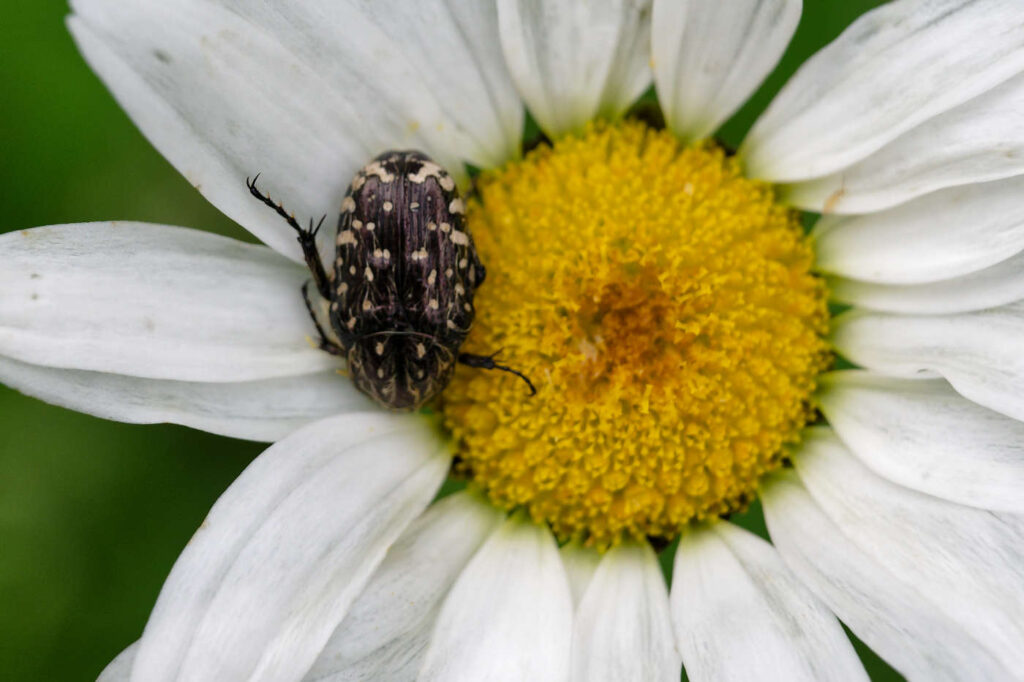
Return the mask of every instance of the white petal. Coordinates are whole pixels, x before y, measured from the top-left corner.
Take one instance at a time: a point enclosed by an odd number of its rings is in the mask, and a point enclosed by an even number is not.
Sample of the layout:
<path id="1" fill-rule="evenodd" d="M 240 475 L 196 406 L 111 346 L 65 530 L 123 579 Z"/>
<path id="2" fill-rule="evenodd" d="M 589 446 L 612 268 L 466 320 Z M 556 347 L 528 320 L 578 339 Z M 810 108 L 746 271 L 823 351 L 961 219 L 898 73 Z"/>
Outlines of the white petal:
<path id="1" fill-rule="evenodd" d="M 1024 337 L 1024 303 L 1016 303 L 998 308 L 965 314 L 934 316 L 909 316 L 853 311 L 836 318 L 833 344 L 850 362 L 888 375 L 919 378 L 941 375 L 962 395 L 974 402 L 1024 422 L 1024 355 L 1021 351 Z"/>
<path id="2" fill-rule="evenodd" d="M 708 137 L 744 103 L 773 69 L 783 54 L 799 22 L 803 0 L 734 0 L 728 3 L 708 2 L 704 0 L 655 0 L 652 21 L 652 47 L 654 78 L 668 127 L 678 136 L 688 142 Z"/>
<path id="3" fill-rule="evenodd" d="M 290 435 L 257 458 L 220 498 L 173 568 L 147 624 L 133 670 L 133 681 L 150 682 L 165 680 L 270 680 L 281 682 L 301 679 L 399 534 L 426 506 L 445 476 L 449 462 L 446 445 L 439 442 L 426 422 L 416 417 L 377 413 L 355 413 L 318 422 Z"/>
<path id="4" fill-rule="evenodd" d="M 907 285 L 880 284 L 833 277 L 829 283 L 829 293 L 834 300 L 873 310 L 888 312 L 916 314 L 943 314 L 976 311 L 1003 305 L 1024 299 L 1024 251 L 1004 261 L 971 274 L 940 281 Z"/>
<path id="5" fill-rule="evenodd" d="M 630 6 L 626 8 L 628 14 L 600 99 L 600 106 L 594 117 L 606 119 L 617 119 L 651 86 L 653 75 L 651 67 L 651 0 L 626 0 Z"/>
<path id="6" fill-rule="evenodd" d="M 572 627 L 572 603 L 569 585 L 554 540 L 548 530 L 518 519 L 511 519 L 493 533 L 456 582 L 443 604 L 418 680 L 422 682 L 478 682 L 563 681 L 568 678 Z"/>
<path id="7" fill-rule="evenodd" d="M 570 542 L 559 549 L 570 585 L 574 606 L 578 608 L 585 592 L 600 562 L 601 557 L 596 550 L 585 547 L 576 542 Z"/>
<path id="8" fill-rule="evenodd" d="M 338 682 L 365 680 L 383 682 L 415 679 L 442 601 L 467 563 L 487 537 L 503 519 L 497 509 L 467 493 L 457 493 L 439 501 L 413 522 L 389 550 L 383 562 L 329 641 L 305 679 Z"/>
<path id="9" fill-rule="evenodd" d="M 823 376 L 818 401 L 829 422 L 852 452 L 876 473 L 904 486 L 963 504 L 992 510 L 1024 513 L 1024 424 L 977 405 L 961 397 L 943 379 L 915 380 L 888 378 L 865 372 L 845 371 Z"/>
<path id="10" fill-rule="evenodd" d="M 775 182 L 800 180 L 825 175 L 861 160 L 904 132 L 937 115 L 983 93 L 1024 69 L 1024 33 L 1018 29 L 1024 20 L 1024 5 L 1014 0 L 898 0 L 859 17 L 843 34 L 802 66 L 754 126 L 741 151 L 751 176 Z"/>
<path id="11" fill-rule="evenodd" d="M 211 203 L 277 251 L 299 261 L 302 257 L 291 227 L 247 192 L 245 178 L 263 172 L 262 189 L 267 190 L 300 220 L 335 212 L 355 171 L 372 156 L 374 148 L 365 141 L 338 128 L 349 106 L 324 80 L 272 38 L 250 29 L 243 20 L 210 4 L 201 10 L 190 0 L 168 4 L 131 0 L 114 4 L 103 0 L 80 0 L 71 4 L 77 13 L 69 18 L 68 26 L 83 56 L 149 141 Z"/>
<path id="12" fill-rule="evenodd" d="M 276 441 L 305 424 L 331 415 L 374 409 L 374 404 L 355 389 L 352 381 L 332 371 L 306 375 L 236 383 L 219 382 L 211 383 L 148 379 L 89 371 L 57 369 L 28 364 L 0 356 L 0 382 L 25 394 L 59 406 L 107 419 L 136 424 L 174 423 L 229 437 L 266 442 Z"/>
<path id="13" fill-rule="evenodd" d="M 772 546 L 752 534 L 724 521 L 683 535 L 677 555 L 673 575 L 672 607 L 678 642 L 689 680 L 713 682 L 768 680 L 815 682 L 819 680 L 868 680 L 852 646 L 834 616 L 787 570 Z"/>
<path id="14" fill-rule="evenodd" d="M 515 109 L 504 110 L 515 99 L 493 55 L 478 74 L 475 65 L 488 39 L 477 34 L 470 43 L 452 37 L 461 29 L 480 29 L 487 10 L 463 14 L 457 19 L 444 14 L 409 35 L 410 9 L 403 3 L 402 24 L 391 27 L 402 34 L 392 36 L 377 23 L 377 5 L 327 1 L 295 3 L 182 0 L 170 4 L 154 0 L 75 0 L 69 26 L 83 55 L 146 136 L 174 166 L 216 206 L 274 248 L 299 261 L 301 257 L 291 228 L 247 192 L 244 179 L 262 171 L 261 185 L 301 220 L 336 213 L 354 172 L 386 148 L 419 148 L 458 176 L 463 175 L 459 151 L 487 161 L 514 150 Z M 438 37 L 453 42 L 431 43 L 435 24 Z M 446 77 L 451 79 L 443 90 L 433 90 Z M 440 44 L 429 60 L 423 51 Z"/>
<path id="15" fill-rule="evenodd" d="M 107 665 L 98 677 L 97 682 L 129 682 L 131 670 L 138 648 L 138 642 L 135 642 L 124 650 Z"/>
<path id="16" fill-rule="evenodd" d="M 518 155 L 525 112 L 504 62 L 498 37 L 497 10 L 493 2 L 470 0 L 376 0 L 360 2 L 329 0 L 306 0 L 300 3 L 284 3 L 273 0 L 218 0 L 222 4 L 273 35 L 335 87 L 337 92 L 362 109 L 361 116 L 395 117 L 396 128 L 382 131 L 382 146 L 396 148 L 389 135 L 417 133 L 419 142 L 443 148 L 439 153 L 466 159 L 479 166 L 495 167 Z M 368 135 L 376 123 L 359 120 L 352 133 Z M 419 126 L 413 132 L 402 129 L 401 124 Z M 408 120 L 413 114 L 424 118 Z"/>
<path id="17" fill-rule="evenodd" d="M 767 486 L 762 496 L 771 537 L 788 565 L 861 639 L 909 679 L 934 680 L 1017 680 L 1024 665 L 1024 534 L 1024 517 L 999 514 L 965 507 L 901 487 L 874 474 L 849 453 L 828 429 L 810 433 L 802 450 L 793 455 L 799 476 L 781 476 Z"/>
<path id="18" fill-rule="evenodd" d="M 623 544 L 609 551 L 603 557 L 577 610 L 572 645 L 572 681 L 577 682 L 676 682 L 680 679 L 681 661 L 674 645 L 667 587 L 655 554 L 649 545 Z"/>
<path id="19" fill-rule="evenodd" d="M 942 280 L 972 273 L 1004 261 L 1024 249 L 1024 176 L 942 190 L 881 212 L 857 216 L 823 216 L 814 229 L 817 267 L 828 272 L 862 281 L 892 284 L 915 284 Z"/>
<path id="20" fill-rule="evenodd" d="M 31 364 L 123 374 L 131 376 L 201 382 L 242 381 L 301 375 L 341 366 L 333 357 L 310 346 L 306 337 L 317 334 L 303 303 L 300 288 L 308 273 L 268 249 L 200 231 L 138 223 L 92 223 L 38 228 L 0 235 L 0 354 Z"/>
<path id="21" fill-rule="evenodd" d="M 512 77 L 538 124 L 551 138 L 582 130 L 587 121 L 599 115 L 611 118 L 619 116 L 651 82 L 649 63 L 650 37 L 650 0 L 603 0 L 555 2 L 536 0 L 497 0 L 501 43 Z"/>
<path id="22" fill-rule="evenodd" d="M 938 189 L 1006 178 L 1024 173 L 1024 119 L 1020 115 L 1024 102 L 1024 76 L 1018 75 L 986 93 L 932 119 L 905 133 L 868 157 L 831 175 L 786 186 L 780 192 L 786 203 L 808 210 L 830 213 L 863 213 L 885 209 Z"/>
<path id="23" fill-rule="evenodd" d="M 447 4 L 472 54 L 468 64 L 480 69 L 490 103 L 494 110 L 493 115 L 499 119 L 502 137 L 494 136 L 493 151 L 484 151 L 474 156 L 460 150 L 465 158 L 487 167 L 497 167 L 509 159 L 520 156 L 525 118 L 525 107 L 511 79 L 500 44 L 496 3 L 473 0 L 447 0 Z M 459 109 L 460 124 L 465 125 L 468 132 L 483 125 L 484 117 L 478 114 L 469 121 L 463 108 L 467 101 L 474 102 L 477 111 L 484 108 L 479 89 L 475 85 L 472 91 L 463 93 L 460 99 L 443 102 L 447 106 Z M 451 79 L 450 74 L 435 69 L 433 74 L 441 79 Z M 459 64 L 459 73 L 466 71 L 467 64 Z M 463 83 L 474 83 L 465 74 Z M 439 43 L 445 46 L 443 51 L 448 49 L 449 43 Z M 428 45 L 429 49 L 436 50 L 436 45 Z M 484 138 L 488 135 L 484 133 L 478 136 Z M 455 112 L 448 111 L 450 115 L 456 116 Z"/>

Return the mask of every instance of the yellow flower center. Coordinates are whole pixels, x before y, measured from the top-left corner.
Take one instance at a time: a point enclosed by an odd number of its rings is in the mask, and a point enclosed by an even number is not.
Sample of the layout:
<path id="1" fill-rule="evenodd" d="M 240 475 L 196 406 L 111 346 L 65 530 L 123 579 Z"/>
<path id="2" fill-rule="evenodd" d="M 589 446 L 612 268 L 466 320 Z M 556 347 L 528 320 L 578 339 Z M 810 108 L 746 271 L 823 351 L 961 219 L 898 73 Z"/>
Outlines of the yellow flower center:
<path id="1" fill-rule="evenodd" d="M 817 377 L 831 360 L 825 340 L 828 317 L 823 281 L 811 274 L 812 250 L 795 213 L 775 203 L 771 187 L 742 177 L 740 165 L 713 144 L 685 148 L 666 131 L 655 131 L 638 122 L 593 126 L 581 137 L 570 137 L 532 151 L 525 159 L 481 176 L 477 197 L 468 204 L 468 220 L 488 277 L 476 295 L 477 319 L 464 350 L 484 355 L 503 348 L 500 361 L 529 375 L 539 390 L 532 399 L 522 381 L 510 375 L 460 368 L 444 397 L 443 419 L 459 443 L 459 468 L 501 508 L 525 507 L 534 519 L 548 523 L 557 535 L 605 548 L 626 536 L 674 537 L 687 522 L 737 510 L 752 500 L 759 478 L 780 464 L 783 445 L 795 442 L 813 412 L 809 402 Z"/>

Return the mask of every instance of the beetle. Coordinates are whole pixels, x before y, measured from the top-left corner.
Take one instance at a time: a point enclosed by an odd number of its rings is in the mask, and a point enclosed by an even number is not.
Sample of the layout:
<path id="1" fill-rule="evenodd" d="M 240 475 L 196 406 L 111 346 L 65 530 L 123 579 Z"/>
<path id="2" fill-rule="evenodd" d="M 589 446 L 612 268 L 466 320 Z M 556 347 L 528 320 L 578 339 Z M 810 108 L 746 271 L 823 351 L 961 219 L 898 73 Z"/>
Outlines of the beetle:
<path id="1" fill-rule="evenodd" d="M 347 359 L 348 371 L 357 388 L 389 410 L 414 410 L 439 394 L 449 382 L 457 362 L 476 368 L 503 370 L 524 379 L 533 396 L 537 390 L 523 373 L 495 362 L 496 353 L 488 356 L 459 352 L 475 317 L 474 294 L 487 275 L 465 223 L 465 206 L 454 181 L 447 171 L 421 151 L 384 151 L 356 173 L 341 204 L 333 268 L 324 268 L 315 239 L 326 217 L 304 229 L 286 209 L 257 188 L 258 175 L 245 181 L 251 194 L 278 213 L 294 230 L 313 279 L 302 286 L 304 300 L 320 336 L 319 348 Z M 331 337 L 325 331 L 310 301 L 308 289 L 310 282 L 328 303 Z"/>

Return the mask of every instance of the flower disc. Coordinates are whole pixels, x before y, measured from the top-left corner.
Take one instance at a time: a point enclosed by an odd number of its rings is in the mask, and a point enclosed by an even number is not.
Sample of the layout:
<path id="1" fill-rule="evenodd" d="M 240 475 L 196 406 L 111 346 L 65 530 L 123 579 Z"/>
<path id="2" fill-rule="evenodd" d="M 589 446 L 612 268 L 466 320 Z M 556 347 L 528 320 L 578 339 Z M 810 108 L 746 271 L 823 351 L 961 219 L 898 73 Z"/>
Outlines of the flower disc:
<path id="1" fill-rule="evenodd" d="M 780 464 L 784 445 L 794 443 L 812 415 L 810 400 L 819 374 L 831 360 L 826 340 L 828 316 L 824 283 L 811 273 L 813 252 L 795 213 L 776 203 L 770 186 L 744 178 L 739 163 L 711 144 L 685 148 L 667 132 L 630 122 L 592 126 L 583 136 L 564 138 L 479 179 L 478 196 L 468 205 L 468 220 L 488 275 L 477 295 L 478 319 L 464 350 L 485 355 L 502 348 L 501 361 L 527 374 L 539 388 L 534 398 L 516 377 L 460 368 L 442 404 L 445 422 L 459 442 L 460 469 L 500 507 L 524 507 L 560 535 L 604 548 L 626 535 L 674 537 L 687 522 L 734 511 L 752 499 L 760 477 Z"/>

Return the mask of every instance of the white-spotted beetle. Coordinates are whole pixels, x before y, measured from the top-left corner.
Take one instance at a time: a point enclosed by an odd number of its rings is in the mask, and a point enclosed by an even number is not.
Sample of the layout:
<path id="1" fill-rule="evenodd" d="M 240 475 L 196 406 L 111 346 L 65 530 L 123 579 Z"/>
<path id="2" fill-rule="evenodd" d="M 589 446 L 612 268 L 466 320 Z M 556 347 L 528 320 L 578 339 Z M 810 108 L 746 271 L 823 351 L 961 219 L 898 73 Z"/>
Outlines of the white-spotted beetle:
<path id="1" fill-rule="evenodd" d="M 524 374 L 495 362 L 493 357 L 458 352 L 474 320 L 473 297 L 486 274 L 465 224 L 465 207 L 453 179 L 441 166 L 419 151 L 386 151 L 357 172 L 342 203 L 333 269 L 328 273 L 320 258 L 315 239 L 324 219 L 305 229 L 278 203 L 256 188 L 258 177 L 246 182 L 251 194 L 276 211 L 295 230 L 314 283 L 321 296 L 329 302 L 329 321 L 337 342 L 325 333 L 308 297 L 308 281 L 301 291 L 320 336 L 320 349 L 347 359 L 348 372 L 358 388 L 384 407 L 395 410 L 414 410 L 440 393 L 449 382 L 457 362 L 477 368 L 504 370 L 525 380 L 533 396 L 537 390 Z"/>

